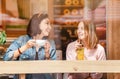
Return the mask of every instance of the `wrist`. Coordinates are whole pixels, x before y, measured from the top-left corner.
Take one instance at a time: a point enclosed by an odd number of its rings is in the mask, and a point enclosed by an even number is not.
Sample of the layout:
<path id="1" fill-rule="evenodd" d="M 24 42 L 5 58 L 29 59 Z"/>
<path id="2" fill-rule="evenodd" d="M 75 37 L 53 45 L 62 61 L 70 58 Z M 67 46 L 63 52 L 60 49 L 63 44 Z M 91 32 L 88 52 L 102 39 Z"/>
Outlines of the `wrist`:
<path id="1" fill-rule="evenodd" d="M 21 54 L 23 53 L 21 51 L 19 47 L 18 49 L 18 53 Z"/>
<path id="2" fill-rule="evenodd" d="M 25 44 L 24 46 L 23 46 L 19 48 L 18 49 L 19 54 L 22 54 L 27 48 Z"/>
<path id="3" fill-rule="evenodd" d="M 26 50 L 30 47 L 25 44 L 25 45 L 21 47 Z"/>

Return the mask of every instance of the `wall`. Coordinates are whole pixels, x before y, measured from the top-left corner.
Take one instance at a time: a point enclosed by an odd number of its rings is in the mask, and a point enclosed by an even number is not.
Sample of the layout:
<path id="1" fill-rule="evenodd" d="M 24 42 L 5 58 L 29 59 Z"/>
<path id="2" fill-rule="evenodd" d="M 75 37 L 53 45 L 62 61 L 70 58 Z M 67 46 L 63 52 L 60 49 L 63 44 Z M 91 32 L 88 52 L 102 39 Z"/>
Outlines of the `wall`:
<path id="1" fill-rule="evenodd" d="M 107 0 L 106 4 L 107 2 L 107 11 L 106 9 L 107 13 L 107 49 L 108 55 L 107 55 L 109 60 L 119 60 L 120 58 L 120 46 L 119 48 L 120 44 L 120 6 L 119 8 L 120 4 L 120 0 Z M 120 74 L 118 73 L 114 73 L 112 74 L 108 74 L 108 79 L 120 79 Z"/>
<path id="2" fill-rule="evenodd" d="M 36 13 L 39 13 L 40 11 L 44 11 L 48 12 L 48 0 L 30 0 L 30 11 L 31 9 L 30 14 L 32 15 Z"/>

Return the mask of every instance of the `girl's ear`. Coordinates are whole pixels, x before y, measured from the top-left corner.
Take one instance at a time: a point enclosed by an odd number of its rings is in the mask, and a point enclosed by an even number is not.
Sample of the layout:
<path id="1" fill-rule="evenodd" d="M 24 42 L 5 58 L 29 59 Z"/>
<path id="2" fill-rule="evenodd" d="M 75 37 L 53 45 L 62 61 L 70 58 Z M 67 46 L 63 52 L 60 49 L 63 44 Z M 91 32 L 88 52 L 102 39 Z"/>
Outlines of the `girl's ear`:
<path id="1" fill-rule="evenodd" d="M 42 32 L 41 26 L 41 22 L 39 25 L 39 28 Z"/>

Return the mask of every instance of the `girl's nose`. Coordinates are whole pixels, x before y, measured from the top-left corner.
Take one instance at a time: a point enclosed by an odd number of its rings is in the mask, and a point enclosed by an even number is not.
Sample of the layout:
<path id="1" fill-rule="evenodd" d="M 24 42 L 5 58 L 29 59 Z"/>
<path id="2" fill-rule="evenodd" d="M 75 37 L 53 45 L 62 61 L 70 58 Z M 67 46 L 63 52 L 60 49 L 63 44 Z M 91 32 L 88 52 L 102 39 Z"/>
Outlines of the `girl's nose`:
<path id="1" fill-rule="evenodd" d="M 78 30 L 79 33 L 82 33 L 80 32 L 82 31 Z"/>

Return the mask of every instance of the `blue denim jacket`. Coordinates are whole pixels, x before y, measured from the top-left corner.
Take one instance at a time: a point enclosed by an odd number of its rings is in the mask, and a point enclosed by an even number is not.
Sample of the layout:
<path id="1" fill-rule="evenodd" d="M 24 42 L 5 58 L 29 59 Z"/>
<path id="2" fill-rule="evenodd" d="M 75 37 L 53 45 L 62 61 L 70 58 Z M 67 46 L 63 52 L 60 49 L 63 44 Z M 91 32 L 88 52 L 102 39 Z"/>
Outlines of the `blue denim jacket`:
<path id="1" fill-rule="evenodd" d="M 18 39 L 14 40 L 8 48 L 3 58 L 4 61 L 9 61 L 14 60 L 12 61 L 17 60 L 19 61 L 24 60 L 35 60 L 36 50 L 36 48 L 34 47 L 30 48 L 22 53 L 19 57 L 20 58 L 14 59 L 13 60 L 13 55 L 15 50 L 16 50 L 22 46 L 25 45 L 28 40 L 33 39 L 27 35 L 23 35 L 24 36 L 20 36 Z M 50 58 L 51 60 L 55 60 L 56 58 L 56 51 L 55 42 L 52 40 L 47 40 L 49 41 L 51 45 L 50 50 Z M 38 53 L 38 59 L 40 60 L 44 60 L 45 58 L 45 56 L 44 47 L 40 47 L 42 48 L 39 48 Z M 49 76 L 48 78 L 44 78 L 47 79 L 51 79 Z M 16 76 L 15 79 L 18 79 Z M 30 79 L 32 78 L 28 78 L 26 79 Z M 31 76 L 30 74 L 29 77 Z M 48 76 L 47 74 L 46 76 Z"/>
<path id="2" fill-rule="evenodd" d="M 16 50 L 22 46 L 25 45 L 28 40 L 33 39 L 27 35 L 23 35 L 25 36 L 20 36 L 19 38 L 14 41 L 13 42 L 9 47 L 6 52 L 3 58 L 5 61 L 15 60 L 17 59 L 13 59 L 13 55 L 15 50 Z M 33 48 L 30 48 L 27 50 L 22 53 L 24 54 L 21 54 L 18 60 L 34 60 L 35 59 L 36 51 L 35 47 L 31 47 Z M 50 50 L 50 56 L 51 60 L 55 60 L 56 58 L 56 49 L 55 44 L 53 40 L 47 40 L 49 41 L 51 45 Z M 44 49 L 42 46 L 40 49 L 39 47 L 38 56 L 39 60 L 44 60 L 44 56 L 45 54 Z"/>

